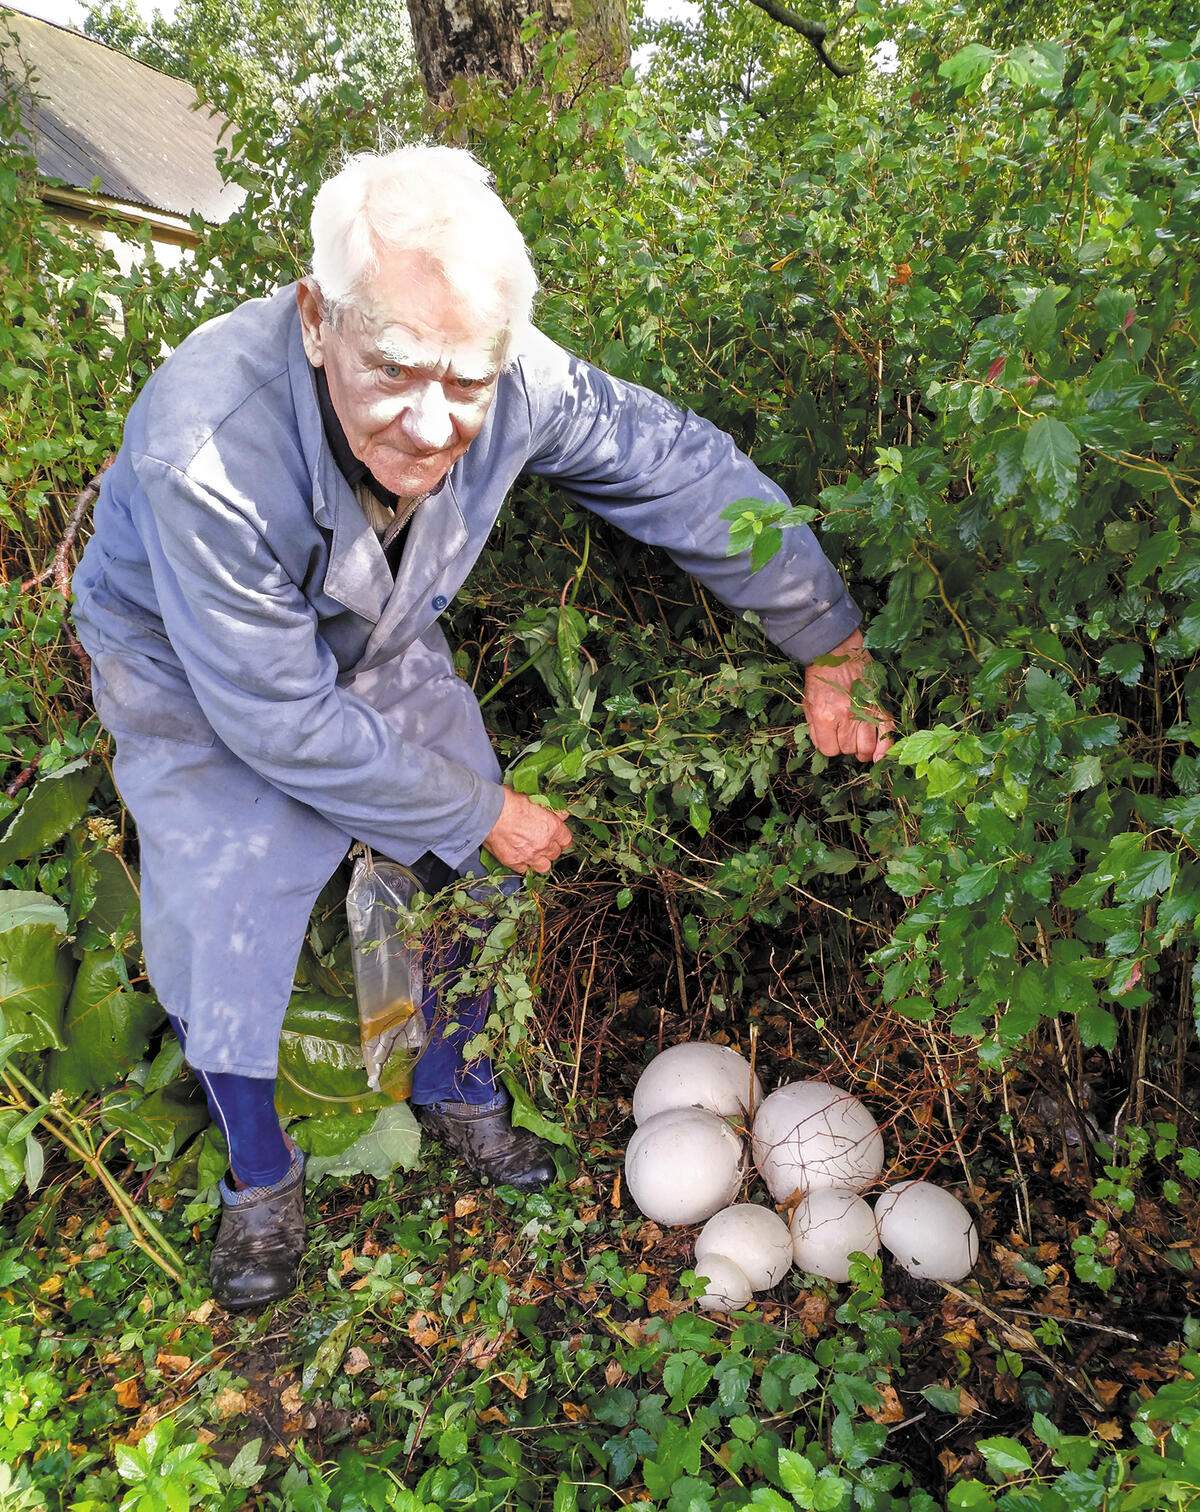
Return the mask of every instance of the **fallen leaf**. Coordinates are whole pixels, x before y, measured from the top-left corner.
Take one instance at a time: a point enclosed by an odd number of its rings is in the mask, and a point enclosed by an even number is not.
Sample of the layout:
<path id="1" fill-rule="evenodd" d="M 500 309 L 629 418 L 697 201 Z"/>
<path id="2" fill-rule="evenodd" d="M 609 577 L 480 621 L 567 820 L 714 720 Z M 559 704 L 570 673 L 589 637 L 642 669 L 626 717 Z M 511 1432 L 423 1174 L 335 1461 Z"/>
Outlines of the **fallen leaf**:
<path id="1" fill-rule="evenodd" d="M 298 1382 L 293 1382 L 284 1389 L 280 1396 L 280 1405 L 284 1413 L 290 1416 L 295 1416 L 301 1411 L 302 1403 L 300 1388 Z"/>
<path id="2" fill-rule="evenodd" d="M 1090 1382 L 1097 1397 L 1105 1407 L 1110 1407 L 1115 1403 L 1123 1388 L 1122 1383 L 1107 1379 L 1097 1379 Z"/>
<path id="3" fill-rule="evenodd" d="M 896 1423 L 904 1420 L 906 1414 L 894 1386 L 886 1385 L 880 1389 L 880 1401 L 878 1407 L 865 1409 L 867 1416 L 877 1423 L 884 1424 Z"/>
<path id="4" fill-rule="evenodd" d="M 646 1305 L 649 1312 L 653 1314 L 659 1314 L 667 1312 L 672 1305 L 670 1295 L 665 1283 L 660 1283 L 649 1295 L 646 1300 Z"/>
<path id="5" fill-rule="evenodd" d="M 626 1372 L 615 1359 L 610 1359 L 605 1368 L 605 1380 L 607 1386 L 612 1387 L 620 1385 L 626 1378 Z"/>
<path id="6" fill-rule="evenodd" d="M 960 1387 L 958 1410 L 960 1416 L 967 1416 L 982 1410 L 979 1401 L 964 1387 Z"/>
<path id="7" fill-rule="evenodd" d="M 218 1417 L 222 1419 L 245 1413 L 248 1408 L 247 1398 L 243 1392 L 230 1387 L 223 1387 L 217 1393 L 214 1399 L 214 1407 Z"/>
<path id="8" fill-rule="evenodd" d="M 428 1312 L 416 1312 L 408 1319 L 407 1328 L 410 1337 L 421 1349 L 429 1349 L 437 1343 L 439 1336 L 439 1330 L 435 1319 Z"/>
<path id="9" fill-rule="evenodd" d="M 586 1405 L 578 1404 L 565 1400 L 562 1405 L 564 1414 L 570 1422 L 577 1422 L 586 1420 L 590 1414 Z"/>
<path id="10" fill-rule="evenodd" d="M 1124 1434 L 1123 1424 L 1114 1419 L 1110 1419 L 1101 1422 L 1095 1426 L 1094 1431 L 1098 1437 L 1107 1442 L 1115 1442 L 1121 1439 Z"/>
<path id="11" fill-rule="evenodd" d="M 463 1218 L 475 1212 L 479 1207 L 478 1199 L 473 1195 L 466 1195 L 457 1199 L 454 1205 L 454 1217 Z"/>
<path id="12" fill-rule="evenodd" d="M 161 1350 L 156 1356 L 155 1362 L 158 1369 L 173 1374 L 182 1375 L 192 1368 L 192 1358 L 186 1355 L 168 1353 Z"/>
<path id="13" fill-rule="evenodd" d="M 528 1391 L 528 1379 L 523 1375 L 518 1376 L 511 1373 L 503 1373 L 496 1378 L 505 1386 L 507 1390 L 519 1400 L 524 1400 Z"/>
<path id="14" fill-rule="evenodd" d="M 114 1387 L 114 1393 L 117 1403 L 123 1408 L 129 1410 L 140 1408 L 141 1404 L 138 1377 L 130 1377 L 116 1383 Z"/>
<path id="15" fill-rule="evenodd" d="M 348 1350 L 342 1367 L 343 1371 L 347 1376 L 354 1377 L 366 1371 L 370 1366 L 370 1361 L 365 1351 L 359 1346 L 355 1345 Z"/>
<path id="16" fill-rule="evenodd" d="M 214 1299 L 210 1297 L 206 1299 L 187 1315 L 189 1321 L 204 1324 L 217 1305 Z"/>
<path id="17" fill-rule="evenodd" d="M 479 1413 L 478 1418 L 481 1423 L 493 1423 L 507 1426 L 508 1420 L 506 1414 L 499 1408 L 495 1406 L 489 1406 Z"/>

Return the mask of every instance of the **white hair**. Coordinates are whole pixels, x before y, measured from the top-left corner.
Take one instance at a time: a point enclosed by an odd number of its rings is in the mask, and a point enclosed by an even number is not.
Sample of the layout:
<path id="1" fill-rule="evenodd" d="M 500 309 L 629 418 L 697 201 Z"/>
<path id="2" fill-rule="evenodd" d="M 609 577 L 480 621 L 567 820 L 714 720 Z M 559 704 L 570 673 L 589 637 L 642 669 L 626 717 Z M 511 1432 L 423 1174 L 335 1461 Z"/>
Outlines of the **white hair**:
<path id="1" fill-rule="evenodd" d="M 381 261 L 390 253 L 419 251 L 430 257 L 449 284 L 479 318 L 503 325 L 510 333 L 510 351 L 528 324 L 538 284 L 525 241 L 514 219 L 493 189 L 490 171 L 465 149 L 433 145 L 407 145 L 388 152 L 354 154 L 319 189 L 311 213 L 312 275 L 334 320 L 339 306 L 353 305 L 368 289 Z"/>

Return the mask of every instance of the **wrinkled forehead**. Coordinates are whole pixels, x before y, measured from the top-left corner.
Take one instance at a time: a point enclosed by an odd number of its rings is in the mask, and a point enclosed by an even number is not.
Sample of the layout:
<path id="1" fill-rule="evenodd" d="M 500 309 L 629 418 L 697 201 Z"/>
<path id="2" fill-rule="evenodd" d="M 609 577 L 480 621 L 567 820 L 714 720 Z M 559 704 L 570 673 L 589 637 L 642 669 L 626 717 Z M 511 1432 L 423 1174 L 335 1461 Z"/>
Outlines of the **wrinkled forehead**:
<path id="1" fill-rule="evenodd" d="M 395 268 L 362 291 L 350 306 L 343 308 L 342 329 L 364 359 L 382 360 L 412 366 L 443 365 L 481 376 L 498 369 L 504 358 L 510 334 L 506 318 L 499 314 L 491 301 L 475 300 L 449 282 L 445 275 L 425 264 L 410 262 L 407 267 Z"/>

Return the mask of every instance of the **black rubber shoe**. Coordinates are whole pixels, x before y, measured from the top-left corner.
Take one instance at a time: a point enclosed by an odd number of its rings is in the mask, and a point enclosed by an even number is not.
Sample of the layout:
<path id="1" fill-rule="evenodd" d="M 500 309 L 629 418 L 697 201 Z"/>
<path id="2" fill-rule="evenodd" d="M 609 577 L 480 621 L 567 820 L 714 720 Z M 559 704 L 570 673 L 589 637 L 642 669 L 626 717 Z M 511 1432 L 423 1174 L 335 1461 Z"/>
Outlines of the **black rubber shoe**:
<path id="1" fill-rule="evenodd" d="M 277 1185 L 233 1191 L 221 1183 L 222 1216 L 210 1263 L 210 1276 L 214 1298 L 229 1311 L 252 1311 L 289 1295 L 295 1288 L 299 1263 L 304 1249 L 304 1154 L 297 1149 L 293 1153 L 293 1168 Z"/>
<path id="2" fill-rule="evenodd" d="M 555 1179 L 556 1170 L 549 1146 L 527 1131 L 514 1128 L 511 1122 L 511 1109 L 507 1107 L 494 1111 L 484 1111 L 470 1105 L 441 1103 L 436 1105 L 414 1105 L 414 1111 L 425 1130 L 464 1158 L 468 1166 L 495 1184 L 509 1184 L 524 1192 L 540 1190 Z"/>

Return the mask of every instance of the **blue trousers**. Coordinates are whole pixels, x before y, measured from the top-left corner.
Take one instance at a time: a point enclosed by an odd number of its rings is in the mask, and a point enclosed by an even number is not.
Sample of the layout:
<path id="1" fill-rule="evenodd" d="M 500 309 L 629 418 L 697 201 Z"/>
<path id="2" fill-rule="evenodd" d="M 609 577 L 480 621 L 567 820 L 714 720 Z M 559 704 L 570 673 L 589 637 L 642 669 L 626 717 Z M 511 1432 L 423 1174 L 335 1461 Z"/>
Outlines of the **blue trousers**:
<path id="1" fill-rule="evenodd" d="M 414 1071 L 411 1102 L 424 1106 L 463 1103 L 478 1107 L 501 1108 L 508 1103 L 489 1060 L 482 1057 L 465 1064 L 462 1046 L 483 1027 L 491 1006 L 491 990 L 456 999 L 453 1004 L 443 1005 L 437 985 L 426 991 L 421 1007 L 431 1035 Z M 233 1175 L 239 1186 L 268 1186 L 282 1179 L 290 1170 L 291 1154 L 275 1109 L 275 1079 L 193 1070 L 204 1088 L 212 1118 L 226 1137 Z M 470 943 L 460 940 L 427 953 L 423 963 L 427 980 L 441 975 L 443 988 L 450 987 L 470 957 Z M 428 891 L 435 891 L 452 881 L 457 874 L 430 854 L 413 868 Z M 186 1054 L 187 1026 L 172 1015 L 167 1016 Z"/>

